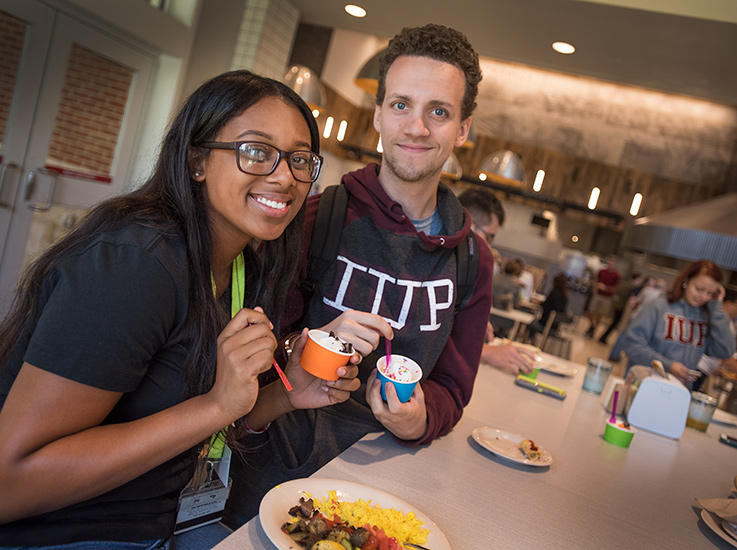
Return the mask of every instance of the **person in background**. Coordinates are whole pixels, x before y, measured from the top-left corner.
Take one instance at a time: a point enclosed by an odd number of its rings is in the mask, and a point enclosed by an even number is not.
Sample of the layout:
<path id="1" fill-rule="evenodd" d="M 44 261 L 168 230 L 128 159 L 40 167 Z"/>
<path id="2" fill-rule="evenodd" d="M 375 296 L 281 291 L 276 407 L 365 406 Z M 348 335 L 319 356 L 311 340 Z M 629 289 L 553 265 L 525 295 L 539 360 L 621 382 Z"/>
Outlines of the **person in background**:
<path id="1" fill-rule="evenodd" d="M 696 380 L 693 387 L 694 390 L 699 390 L 709 376 L 718 371 L 726 371 L 737 372 L 737 356 L 733 355 L 732 357 L 721 359 L 705 354 L 700 359 L 697 366 L 698 371 L 702 372 L 703 376 Z M 737 338 L 737 327 L 735 323 L 737 320 L 737 291 L 731 289 L 727 289 L 724 297 L 722 306 L 729 319 L 729 325 L 733 338 Z"/>
<path id="2" fill-rule="evenodd" d="M 305 198 L 321 167 L 318 129 L 310 110 L 297 94 L 281 83 L 241 70 L 211 78 L 185 101 L 167 133 L 153 175 L 139 190 L 98 204 L 73 231 L 34 262 L 21 281 L 12 310 L 0 327 L 0 544 L 22 547 L 121 549 L 184 547 L 188 534 L 171 539 L 177 515 L 177 497 L 193 475 L 198 453 L 211 436 L 226 428 L 229 443 L 246 431 L 249 413 L 271 420 L 285 408 L 322 406 L 345 400 L 358 386 L 356 366 L 346 366 L 334 385 L 312 377 L 298 366 L 299 347 L 287 371 L 295 390 L 287 393 L 279 382 L 260 389 L 256 377 L 271 367 L 287 291 L 296 273 L 293 259 L 302 245 Z M 193 531 L 211 546 L 230 532 L 216 523 Z M 250 305 L 241 309 L 244 294 Z"/>
<path id="3" fill-rule="evenodd" d="M 479 237 L 484 239 L 491 248 L 500 226 L 504 223 L 505 212 L 501 201 L 490 191 L 486 189 L 473 187 L 463 191 L 458 197 L 460 202 L 471 216 L 473 229 Z M 527 374 L 533 371 L 534 355 L 528 350 L 512 344 L 492 345 L 495 337 L 493 328 L 489 322 L 487 326 L 486 340 L 482 350 L 481 361 L 501 370 L 506 370 L 516 375 L 520 372 Z M 496 252 L 492 247 L 492 253 Z M 497 276 L 495 271 L 495 282 Z"/>
<path id="4" fill-rule="evenodd" d="M 695 370 L 703 353 L 718 358 L 730 358 L 735 351 L 735 339 L 730 327 L 729 318 L 721 304 L 726 292 L 721 283 L 722 273 L 718 266 L 709 260 L 700 260 L 690 264 L 676 277 L 667 296 L 660 297 L 646 305 L 635 315 L 626 332 L 622 346 L 629 359 L 628 368 L 634 364 L 650 366 L 653 360 L 661 361 L 666 370 L 688 386 L 696 380 Z"/>
<path id="5" fill-rule="evenodd" d="M 552 332 L 556 331 L 559 323 L 561 319 L 566 313 L 568 305 L 568 295 L 567 291 L 568 279 L 564 273 L 560 273 L 553 278 L 553 287 L 548 295 L 542 305 L 542 313 L 540 319 L 534 322 L 530 327 L 530 334 L 534 344 L 535 335 L 543 332 L 552 311 L 556 311 L 556 316 L 550 330 Z"/>
<path id="6" fill-rule="evenodd" d="M 631 315 L 634 316 L 645 306 L 651 302 L 664 295 L 665 295 L 668 289 L 666 281 L 661 278 L 656 279 L 651 277 L 645 282 L 643 287 L 636 297 L 636 302 L 633 308 Z"/>
<path id="7" fill-rule="evenodd" d="M 590 327 L 586 333 L 588 337 L 594 337 L 594 332 L 600 321 L 603 317 L 607 317 L 612 314 L 613 298 L 615 292 L 620 282 L 620 276 L 616 268 L 617 257 L 611 254 L 607 259 L 605 268 L 600 270 L 597 275 L 597 281 L 587 310 L 585 314 L 590 323 Z"/>
<path id="8" fill-rule="evenodd" d="M 380 166 L 372 163 L 342 178 L 349 200 L 336 260 L 321 277 L 306 304 L 297 286 L 288 307 L 296 316 L 294 329 L 324 327 L 351 344 L 364 357 L 360 365 L 361 388 L 342 404 L 313 411 L 296 411 L 278 419 L 259 438 L 262 447 L 250 453 L 233 468 L 233 487 L 224 519 L 237 526 L 257 514 L 261 497 L 274 486 L 289 479 L 308 476 L 366 434 L 386 430 L 403 446 L 426 445 L 450 431 L 460 419 L 473 391 L 491 305 L 492 254 L 484 241 L 475 239 L 479 261 L 475 288 L 455 312 L 457 293 L 457 246 L 466 242 L 473 223 L 451 190 L 440 182 L 442 168 L 454 148 L 462 145 L 467 138 L 481 74 L 478 56 L 462 33 L 437 24 L 405 29 L 392 39 L 381 57 L 374 123 L 381 136 L 384 157 Z M 392 384 L 386 384 L 386 402 L 382 399 L 375 366 L 385 347 L 383 340 L 391 340 L 391 353 L 410 357 L 422 367 L 423 377 L 409 401 L 400 404 Z M 308 235 L 319 203 L 319 196 L 308 200 Z M 266 426 L 250 424 L 256 431 Z"/>
<path id="9" fill-rule="evenodd" d="M 518 275 L 518 283 L 520 286 L 520 299 L 527 301 L 531 301 L 535 286 L 534 275 L 524 267 L 527 267 L 523 258 L 516 258 L 515 261 L 520 267 L 520 271 Z"/>
<path id="10" fill-rule="evenodd" d="M 630 303 L 633 296 L 637 296 L 642 287 L 643 281 L 643 276 L 638 272 L 633 272 L 628 280 L 619 285 L 615 294 L 613 309 L 614 309 L 613 317 L 609 326 L 599 339 L 602 344 L 606 344 L 608 337 L 612 331 L 616 329 L 622 318 L 626 309 Z"/>
<path id="11" fill-rule="evenodd" d="M 520 298 L 520 286 L 518 282 L 518 277 L 521 270 L 520 264 L 511 260 L 506 263 L 502 269 L 502 273 L 494 280 L 493 287 L 493 307 L 500 309 L 512 309 L 518 305 Z"/>

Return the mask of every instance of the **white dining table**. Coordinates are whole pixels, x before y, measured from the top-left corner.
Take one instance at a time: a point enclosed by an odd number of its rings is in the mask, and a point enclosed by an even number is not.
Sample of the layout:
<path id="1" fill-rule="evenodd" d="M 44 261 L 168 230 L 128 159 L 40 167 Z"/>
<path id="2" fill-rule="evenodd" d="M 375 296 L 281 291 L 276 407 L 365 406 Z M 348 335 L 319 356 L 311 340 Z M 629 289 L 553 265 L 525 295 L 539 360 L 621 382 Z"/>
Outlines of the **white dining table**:
<path id="1" fill-rule="evenodd" d="M 521 548 L 574 549 L 733 548 L 702 522 L 694 498 L 727 498 L 737 471 L 737 450 L 717 441 L 721 431 L 737 437 L 737 426 L 712 423 L 705 434 L 687 428 L 677 441 L 639 429 L 629 448 L 620 448 L 602 440 L 605 423 L 610 415 L 604 410 L 601 397 L 581 390 L 585 367 L 544 353 L 542 358 L 564 368 L 577 368 L 575 376 L 560 376 L 541 371 L 537 379 L 567 390 L 567 397 L 562 401 L 515 385 L 513 376 L 482 363 L 471 400 L 455 429 L 426 447 L 406 448 L 385 433 L 366 436 L 311 476 L 356 482 L 384 491 L 406 502 L 432 519 L 454 549 L 516 549 Z M 534 440 L 552 455 L 553 464 L 540 468 L 519 464 L 490 453 L 472 438 L 473 429 L 486 426 L 496 428 Z M 217 550 L 274 549 L 257 516 L 218 545 Z M 288 517 L 285 509 L 284 518 L 262 518 L 266 521 L 283 521 Z"/>
<path id="2" fill-rule="evenodd" d="M 509 333 L 508 338 L 511 340 L 515 340 L 521 326 L 528 326 L 534 322 L 537 318 L 535 314 L 515 309 L 501 309 L 492 307 L 490 313 L 491 316 L 496 316 L 513 321 L 513 325 Z"/>

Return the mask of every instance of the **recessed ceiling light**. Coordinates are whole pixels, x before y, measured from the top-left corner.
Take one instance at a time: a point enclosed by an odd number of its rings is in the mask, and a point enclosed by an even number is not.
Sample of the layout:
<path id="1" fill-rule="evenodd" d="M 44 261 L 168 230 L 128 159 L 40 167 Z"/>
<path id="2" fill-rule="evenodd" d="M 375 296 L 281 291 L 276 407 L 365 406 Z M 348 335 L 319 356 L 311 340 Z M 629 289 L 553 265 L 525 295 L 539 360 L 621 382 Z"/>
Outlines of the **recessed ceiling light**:
<path id="1" fill-rule="evenodd" d="M 559 41 L 552 44 L 552 48 L 559 53 L 564 54 L 573 54 L 576 50 L 574 46 L 566 42 L 561 42 Z"/>
<path id="2" fill-rule="evenodd" d="M 344 9 L 348 14 L 358 18 L 363 18 L 366 14 L 366 10 L 357 5 L 347 4 Z"/>

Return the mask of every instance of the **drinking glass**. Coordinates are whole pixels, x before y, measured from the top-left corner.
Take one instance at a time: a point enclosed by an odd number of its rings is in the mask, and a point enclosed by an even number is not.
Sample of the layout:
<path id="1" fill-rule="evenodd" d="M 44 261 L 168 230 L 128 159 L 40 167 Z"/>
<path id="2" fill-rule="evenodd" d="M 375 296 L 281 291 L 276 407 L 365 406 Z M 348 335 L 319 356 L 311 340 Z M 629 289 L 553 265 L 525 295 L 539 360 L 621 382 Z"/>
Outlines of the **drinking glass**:
<path id="1" fill-rule="evenodd" d="M 687 416 L 686 425 L 698 431 L 706 432 L 717 406 L 717 400 L 709 395 L 699 392 L 691 392 L 691 399 Z"/>
<path id="2" fill-rule="evenodd" d="M 601 394 L 613 367 L 612 364 L 602 359 L 590 357 L 587 361 L 587 367 L 583 383 L 583 390 L 597 395 Z"/>

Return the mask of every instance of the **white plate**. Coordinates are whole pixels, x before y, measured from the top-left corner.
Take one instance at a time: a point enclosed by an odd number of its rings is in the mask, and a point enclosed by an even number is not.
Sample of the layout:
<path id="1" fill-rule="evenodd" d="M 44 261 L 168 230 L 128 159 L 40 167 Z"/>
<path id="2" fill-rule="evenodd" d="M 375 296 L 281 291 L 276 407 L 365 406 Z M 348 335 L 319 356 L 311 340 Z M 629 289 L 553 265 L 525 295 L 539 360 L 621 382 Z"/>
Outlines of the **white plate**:
<path id="1" fill-rule="evenodd" d="M 326 498 L 329 490 L 335 490 L 339 499 L 352 502 L 362 499 L 385 508 L 393 508 L 406 513 L 413 512 L 418 519 L 424 523 L 423 527 L 430 530 L 425 546 L 434 550 L 450 550 L 450 546 L 446 538 L 435 523 L 415 507 L 400 499 L 380 490 L 357 483 L 342 480 L 322 478 L 304 478 L 289 481 L 276 486 L 265 495 L 261 502 L 259 510 L 259 518 L 266 535 L 279 550 L 301 550 L 300 546 L 281 530 L 281 526 L 290 519 L 288 510 L 297 504 L 305 492 L 317 499 Z"/>
<path id="2" fill-rule="evenodd" d="M 737 541 L 725 532 L 720 525 L 722 521 L 719 517 L 711 513 L 706 510 L 702 509 L 701 513 L 701 517 L 705 524 L 711 528 L 714 532 L 724 540 L 728 542 L 733 546 L 737 548 Z"/>
<path id="3" fill-rule="evenodd" d="M 734 415 L 720 409 L 715 410 L 715 411 L 712 419 L 718 423 L 730 425 L 737 426 L 737 416 Z"/>
<path id="4" fill-rule="evenodd" d="M 527 438 L 501 430 L 495 428 L 485 427 L 477 427 L 472 432 L 472 436 L 477 443 L 499 457 L 515 462 L 531 466 L 541 467 L 553 464 L 553 456 L 541 446 L 536 443 L 542 454 L 538 460 L 532 461 L 527 458 L 519 447 L 520 442 Z"/>
<path id="5" fill-rule="evenodd" d="M 542 360 L 542 358 L 535 364 L 543 371 L 557 375 L 561 376 L 565 376 L 569 377 L 577 374 L 577 369 L 564 365 Z"/>

